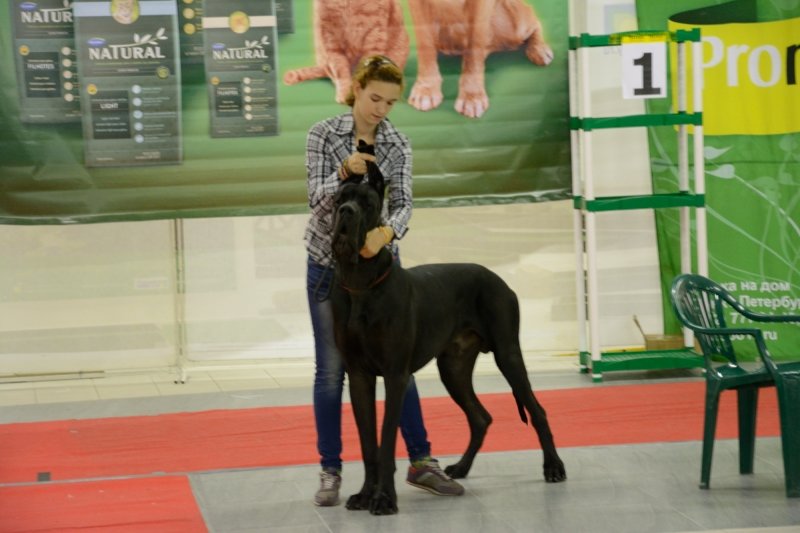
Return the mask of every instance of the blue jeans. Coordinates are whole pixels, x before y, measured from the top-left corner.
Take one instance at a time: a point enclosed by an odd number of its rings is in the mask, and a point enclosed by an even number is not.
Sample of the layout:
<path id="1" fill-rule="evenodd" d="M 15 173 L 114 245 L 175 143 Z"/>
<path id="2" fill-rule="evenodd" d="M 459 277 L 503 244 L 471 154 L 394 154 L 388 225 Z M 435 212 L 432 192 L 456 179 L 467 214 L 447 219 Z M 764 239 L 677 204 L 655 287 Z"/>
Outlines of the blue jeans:
<path id="1" fill-rule="evenodd" d="M 317 446 L 323 468 L 341 469 L 342 465 L 341 455 L 342 449 L 341 426 L 342 396 L 345 373 L 342 358 L 334 342 L 332 306 L 328 296 L 333 277 L 333 268 L 326 268 L 309 258 L 307 266 L 307 293 L 315 344 L 315 375 L 313 391 L 314 410 L 317 433 Z M 423 421 L 419 397 L 413 376 L 411 376 L 401 412 L 400 428 L 410 460 L 414 461 L 430 455 L 431 448 Z"/>

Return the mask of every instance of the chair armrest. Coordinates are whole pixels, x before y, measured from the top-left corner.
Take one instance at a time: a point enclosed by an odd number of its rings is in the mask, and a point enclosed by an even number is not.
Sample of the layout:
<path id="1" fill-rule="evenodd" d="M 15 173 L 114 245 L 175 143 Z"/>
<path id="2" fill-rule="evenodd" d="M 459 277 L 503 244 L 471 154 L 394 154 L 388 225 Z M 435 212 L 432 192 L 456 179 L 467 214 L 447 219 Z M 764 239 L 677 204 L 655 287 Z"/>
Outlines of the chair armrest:
<path id="1" fill-rule="evenodd" d="M 768 315 L 751 311 L 747 309 L 744 310 L 747 311 L 742 313 L 744 316 L 752 320 L 760 322 L 779 323 L 800 323 L 800 315 Z"/>
<path id="2" fill-rule="evenodd" d="M 756 336 L 761 334 L 761 330 L 754 328 L 732 328 L 728 327 L 724 328 L 708 328 L 695 325 L 697 324 L 693 324 L 689 327 L 696 333 L 711 335 L 722 335 L 726 336 L 737 335 L 743 335 Z"/>
<path id="3" fill-rule="evenodd" d="M 763 333 L 760 329 L 750 328 L 707 328 L 694 325 L 690 328 L 696 333 L 711 335 L 722 335 L 726 336 L 737 335 L 745 335 L 753 337 L 760 358 L 765 366 L 773 370 L 777 368 L 775 363 L 772 359 L 766 344 Z"/>
<path id="4" fill-rule="evenodd" d="M 716 292 L 721 297 L 738 312 L 747 318 L 757 322 L 780 323 L 800 323 L 800 315 L 792 315 L 788 314 L 776 315 L 769 315 L 753 311 L 747 308 L 743 305 L 735 298 L 726 292 L 726 293 Z"/>

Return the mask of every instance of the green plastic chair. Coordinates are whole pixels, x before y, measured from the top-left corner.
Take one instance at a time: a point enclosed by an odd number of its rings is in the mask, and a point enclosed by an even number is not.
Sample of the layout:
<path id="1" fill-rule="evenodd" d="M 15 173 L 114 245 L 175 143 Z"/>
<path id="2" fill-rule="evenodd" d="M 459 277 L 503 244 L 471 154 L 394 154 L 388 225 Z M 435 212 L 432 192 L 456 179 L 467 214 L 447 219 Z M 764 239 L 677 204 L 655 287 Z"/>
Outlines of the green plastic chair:
<path id="1" fill-rule="evenodd" d="M 673 282 L 670 295 L 673 309 L 680 322 L 694 332 L 704 355 L 706 374 L 706 396 L 700 488 L 708 489 L 720 393 L 726 390 L 737 390 L 738 405 L 740 474 L 752 473 L 755 442 L 756 415 L 759 387 L 776 386 L 779 408 L 786 491 L 788 497 L 800 497 L 800 362 L 775 363 L 767 348 L 762 331 L 751 323 L 800 322 L 800 315 L 766 315 L 748 310 L 720 285 L 705 277 L 693 274 L 681 274 Z M 763 367 L 748 370 L 740 366 L 731 338 L 734 335 L 750 336 L 755 342 Z M 725 314 L 726 309 L 743 316 L 749 327 L 728 327 Z"/>

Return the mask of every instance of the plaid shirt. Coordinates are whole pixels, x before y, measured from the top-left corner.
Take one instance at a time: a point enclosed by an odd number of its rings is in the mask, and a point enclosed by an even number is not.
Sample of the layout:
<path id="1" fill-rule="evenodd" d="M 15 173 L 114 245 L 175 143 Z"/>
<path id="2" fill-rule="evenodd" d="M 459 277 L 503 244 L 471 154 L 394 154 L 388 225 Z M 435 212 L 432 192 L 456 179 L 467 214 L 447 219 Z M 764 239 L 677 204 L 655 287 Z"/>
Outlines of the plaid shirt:
<path id="1" fill-rule="evenodd" d="M 308 193 L 311 216 L 306 228 L 304 238 L 308 254 L 316 262 L 325 266 L 332 265 L 332 241 L 334 197 L 340 186 L 346 182 L 339 179 L 337 171 L 345 159 L 355 151 L 354 121 L 352 112 L 320 121 L 309 130 L 306 147 L 306 163 L 308 179 Z M 387 182 L 388 202 L 385 202 L 382 216 L 383 224 L 391 227 L 397 239 L 402 238 L 407 231 L 412 209 L 412 156 L 410 143 L 407 137 L 399 131 L 385 118 L 378 126 L 375 139 L 375 152 L 378 166 Z"/>

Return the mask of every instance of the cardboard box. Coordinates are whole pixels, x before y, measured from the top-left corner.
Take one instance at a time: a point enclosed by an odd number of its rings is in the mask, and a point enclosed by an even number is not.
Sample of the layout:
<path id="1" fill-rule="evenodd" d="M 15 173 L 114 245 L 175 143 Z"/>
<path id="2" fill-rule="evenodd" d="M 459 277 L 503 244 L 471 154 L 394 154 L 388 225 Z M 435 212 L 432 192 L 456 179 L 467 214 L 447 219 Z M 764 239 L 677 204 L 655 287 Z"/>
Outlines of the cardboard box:
<path id="1" fill-rule="evenodd" d="M 645 333 L 639 322 L 637 317 L 634 315 L 633 320 L 643 337 L 645 344 L 645 350 L 679 350 L 684 348 L 684 342 L 683 335 L 649 334 Z"/>

